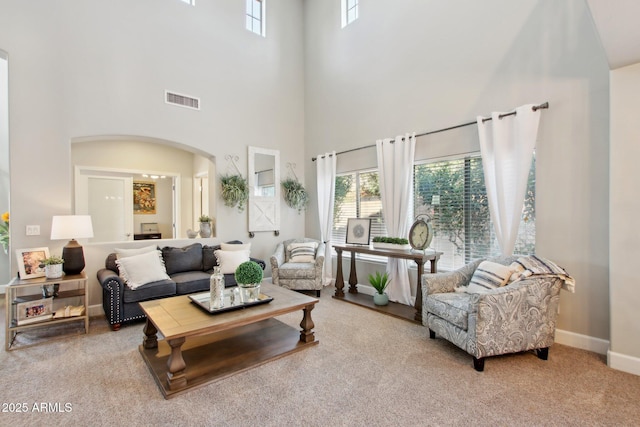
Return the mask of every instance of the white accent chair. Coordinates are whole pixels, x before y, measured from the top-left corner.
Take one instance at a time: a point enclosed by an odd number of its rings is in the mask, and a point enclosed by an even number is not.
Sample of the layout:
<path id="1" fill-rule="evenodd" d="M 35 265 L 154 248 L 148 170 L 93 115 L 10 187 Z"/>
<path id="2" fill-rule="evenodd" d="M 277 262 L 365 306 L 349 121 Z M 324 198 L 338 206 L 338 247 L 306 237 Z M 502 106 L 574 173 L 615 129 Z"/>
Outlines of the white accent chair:
<path id="1" fill-rule="evenodd" d="M 323 286 L 323 271 L 325 247 L 324 243 L 314 239 L 306 238 L 300 238 L 296 239 L 290 239 L 278 244 L 273 254 L 270 258 L 272 273 L 272 280 L 273 284 L 292 290 L 303 291 L 316 290 L 316 297 L 320 297 L 320 292 Z M 312 262 L 293 262 L 289 245 L 293 243 L 316 243 L 314 258 Z"/>

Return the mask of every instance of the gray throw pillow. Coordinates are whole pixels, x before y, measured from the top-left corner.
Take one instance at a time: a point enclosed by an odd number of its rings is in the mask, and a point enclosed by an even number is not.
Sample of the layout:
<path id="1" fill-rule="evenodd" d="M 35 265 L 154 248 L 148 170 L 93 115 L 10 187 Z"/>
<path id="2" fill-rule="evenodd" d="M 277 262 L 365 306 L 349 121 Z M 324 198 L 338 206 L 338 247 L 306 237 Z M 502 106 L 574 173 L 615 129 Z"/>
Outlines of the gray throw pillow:
<path id="1" fill-rule="evenodd" d="M 195 243 L 182 248 L 172 247 L 164 247 L 162 250 L 162 254 L 166 268 L 167 274 L 171 275 L 177 273 L 189 271 L 203 271 L 203 254 L 202 245 L 199 243 Z"/>
<path id="2" fill-rule="evenodd" d="M 213 270 L 214 267 L 218 265 L 217 260 L 214 254 L 215 251 L 220 249 L 220 245 L 210 246 L 206 245 L 202 247 L 203 261 L 203 271 Z"/>

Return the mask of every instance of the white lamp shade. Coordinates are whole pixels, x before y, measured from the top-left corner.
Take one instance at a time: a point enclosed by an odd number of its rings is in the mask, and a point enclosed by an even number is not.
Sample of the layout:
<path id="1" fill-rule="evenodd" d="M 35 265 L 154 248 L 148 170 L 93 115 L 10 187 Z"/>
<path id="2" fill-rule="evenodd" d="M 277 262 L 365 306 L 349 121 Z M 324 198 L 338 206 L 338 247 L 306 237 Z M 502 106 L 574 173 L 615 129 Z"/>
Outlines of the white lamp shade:
<path id="1" fill-rule="evenodd" d="M 63 216 L 53 216 L 51 231 L 51 240 L 90 238 L 94 237 L 92 223 L 90 215 L 65 215 Z"/>

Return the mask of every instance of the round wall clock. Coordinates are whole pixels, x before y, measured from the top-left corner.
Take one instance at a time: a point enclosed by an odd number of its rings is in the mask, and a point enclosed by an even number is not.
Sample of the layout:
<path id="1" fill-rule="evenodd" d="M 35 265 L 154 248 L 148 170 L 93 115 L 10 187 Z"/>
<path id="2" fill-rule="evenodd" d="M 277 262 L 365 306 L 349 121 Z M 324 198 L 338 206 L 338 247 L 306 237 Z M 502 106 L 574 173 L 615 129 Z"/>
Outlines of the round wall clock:
<path id="1" fill-rule="evenodd" d="M 418 216 L 413 224 L 410 229 L 408 239 L 410 244 L 413 249 L 418 250 L 424 250 L 429 247 L 433 237 L 433 230 L 429 219 L 424 219 L 422 216 Z"/>

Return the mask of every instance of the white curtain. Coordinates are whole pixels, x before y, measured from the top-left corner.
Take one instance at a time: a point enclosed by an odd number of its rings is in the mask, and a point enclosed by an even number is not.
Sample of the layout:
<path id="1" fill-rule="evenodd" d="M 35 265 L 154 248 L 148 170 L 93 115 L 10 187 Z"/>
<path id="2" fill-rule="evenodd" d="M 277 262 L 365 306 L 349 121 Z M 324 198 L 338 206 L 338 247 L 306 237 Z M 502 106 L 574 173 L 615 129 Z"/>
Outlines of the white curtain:
<path id="1" fill-rule="evenodd" d="M 407 237 L 410 225 L 410 216 L 413 192 L 413 166 L 415 151 L 415 133 L 397 136 L 394 143 L 388 139 L 376 141 L 381 196 L 384 220 L 389 237 Z M 387 266 L 387 271 L 391 280 L 386 291 L 390 300 L 409 305 L 413 304 L 408 273 L 408 261 L 389 258 Z"/>
<path id="2" fill-rule="evenodd" d="M 332 280 L 332 276 L 331 237 L 333 225 L 333 216 L 335 197 L 336 159 L 336 151 L 316 156 L 317 172 L 317 190 L 318 212 L 321 234 L 321 239 L 325 244 L 325 256 L 323 276 L 323 283 L 328 286 Z"/>
<path id="3" fill-rule="evenodd" d="M 500 118 L 499 116 L 506 113 L 493 112 L 491 121 L 483 122 L 482 117 L 477 118 L 479 136 L 485 181 L 491 217 L 502 254 L 506 256 L 512 255 L 521 219 L 528 177 L 531 166 L 539 122 L 540 110 L 533 111 L 534 104 L 521 106 L 516 109 L 516 114 Z"/>

